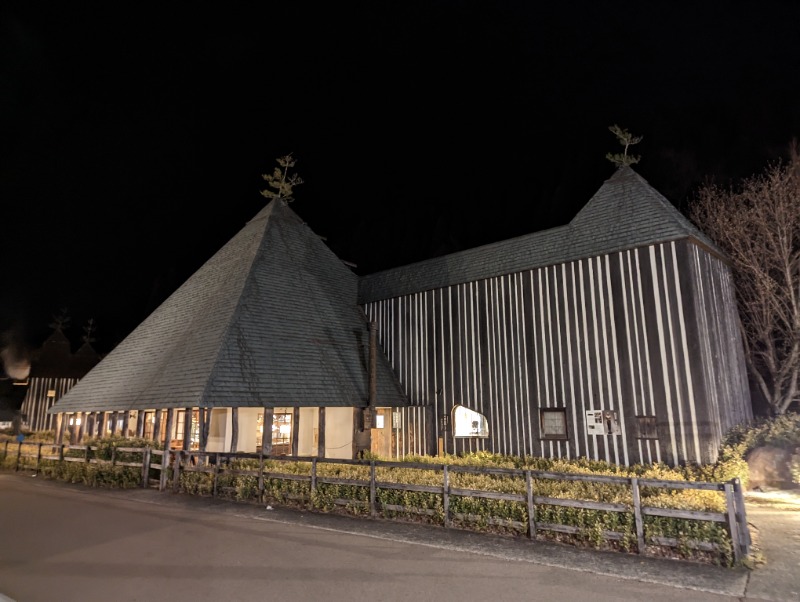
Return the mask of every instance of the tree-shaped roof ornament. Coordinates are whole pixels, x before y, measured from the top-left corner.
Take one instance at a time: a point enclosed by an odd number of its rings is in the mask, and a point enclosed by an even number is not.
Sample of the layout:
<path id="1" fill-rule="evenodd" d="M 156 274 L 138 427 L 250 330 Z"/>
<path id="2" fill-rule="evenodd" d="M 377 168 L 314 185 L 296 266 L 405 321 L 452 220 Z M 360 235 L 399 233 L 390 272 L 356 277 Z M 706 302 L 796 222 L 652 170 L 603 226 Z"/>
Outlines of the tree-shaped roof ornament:
<path id="1" fill-rule="evenodd" d="M 86 325 L 83 327 L 84 333 L 82 337 L 83 342 L 89 345 L 97 340 L 93 335 L 96 328 L 95 322 L 93 318 L 89 318 Z"/>
<path id="2" fill-rule="evenodd" d="M 48 326 L 56 331 L 63 331 L 70 327 L 71 317 L 69 316 L 67 308 L 62 307 L 58 314 L 52 316 L 52 322 Z"/>
<path id="3" fill-rule="evenodd" d="M 295 199 L 292 196 L 293 188 L 303 183 L 303 180 L 296 174 L 289 175 L 289 169 L 295 166 L 296 160 L 292 157 L 292 153 L 276 159 L 279 167 L 275 167 L 272 174 L 262 174 L 262 178 L 267 182 L 267 184 L 272 190 L 267 189 L 260 192 L 263 196 L 270 199 L 280 199 L 287 203 L 291 202 Z"/>
<path id="4" fill-rule="evenodd" d="M 619 167 L 632 165 L 637 163 L 641 160 L 641 155 L 628 155 L 628 150 L 630 146 L 637 144 L 644 138 L 641 136 L 634 136 L 627 130 L 615 124 L 608 128 L 617 138 L 620 143 L 624 148 L 623 153 L 607 153 L 606 158 Z"/>

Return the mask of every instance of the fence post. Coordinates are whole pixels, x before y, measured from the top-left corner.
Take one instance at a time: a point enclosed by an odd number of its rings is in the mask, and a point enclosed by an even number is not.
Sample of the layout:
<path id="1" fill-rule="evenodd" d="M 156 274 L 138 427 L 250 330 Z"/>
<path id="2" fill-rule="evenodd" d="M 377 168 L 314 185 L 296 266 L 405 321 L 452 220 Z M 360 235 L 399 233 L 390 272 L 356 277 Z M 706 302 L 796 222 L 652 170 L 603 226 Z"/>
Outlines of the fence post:
<path id="1" fill-rule="evenodd" d="M 40 469 L 41 457 L 42 454 L 41 451 L 43 443 L 39 441 L 38 446 L 37 454 L 36 467 L 36 472 L 38 473 Z"/>
<path id="2" fill-rule="evenodd" d="M 180 480 L 181 465 L 184 453 L 183 450 L 176 450 L 175 457 L 173 464 L 173 492 L 178 492 L 180 488 Z"/>
<path id="3" fill-rule="evenodd" d="M 370 460 L 370 501 L 369 499 L 370 507 L 370 513 L 373 518 L 377 516 L 376 491 L 376 470 L 375 459 Z"/>
<path id="4" fill-rule="evenodd" d="M 264 480 L 263 475 L 264 467 L 264 463 L 263 444 L 260 451 L 259 462 L 258 492 L 258 504 L 263 503 L 264 499 Z"/>
<path id="5" fill-rule="evenodd" d="M 169 464 L 169 448 L 164 448 L 162 455 L 162 463 L 160 475 L 159 480 L 159 491 L 164 491 L 166 487 L 167 477 L 167 471 Z"/>
<path id="6" fill-rule="evenodd" d="M 735 564 L 739 565 L 741 561 L 741 549 L 739 532 L 735 506 L 735 502 L 732 482 L 724 483 L 724 488 L 728 520 L 728 526 L 732 544 Z"/>
<path id="7" fill-rule="evenodd" d="M 221 461 L 219 452 L 217 452 L 215 456 L 214 474 L 213 483 L 213 497 L 217 496 L 218 479 L 220 462 Z"/>
<path id="8" fill-rule="evenodd" d="M 151 455 L 151 451 L 149 446 L 145 448 L 143 453 L 142 464 L 142 487 L 147 488 L 149 484 L 149 472 Z"/>
<path id="9" fill-rule="evenodd" d="M 446 528 L 450 526 L 449 508 L 449 480 L 448 465 L 444 463 L 443 468 L 443 515 L 444 527 Z"/>
<path id="10" fill-rule="evenodd" d="M 316 491 L 317 485 L 317 458 L 313 456 L 311 463 L 311 472 L 310 489 L 309 504 L 309 508 L 313 509 L 314 505 L 314 495 Z"/>
<path id="11" fill-rule="evenodd" d="M 7 457 L 8 453 L 8 445 L 9 441 L 5 441 L 4 446 L 4 450 L 3 457 L 4 461 Z"/>
<path id="12" fill-rule="evenodd" d="M 61 443 L 59 445 L 59 457 L 58 461 L 61 463 L 65 462 L 64 461 L 64 452 L 65 444 Z"/>
<path id="13" fill-rule="evenodd" d="M 17 458 L 16 460 L 15 471 L 19 471 L 21 452 L 22 442 L 18 442 Z"/>
<path id="14" fill-rule="evenodd" d="M 733 478 L 733 488 L 736 506 L 736 513 L 739 529 L 739 535 L 742 554 L 746 556 L 751 553 L 751 537 L 747 521 L 745 501 L 743 494 L 743 489 L 739 478 Z"/>
<path id="15" fill-rule="evenodd" d="M 634 477 L 631 480 L 631 485 L 635 524 L 637 540 L 637 550 L 639 554 L 646 554 L 646 549 L 641 508 L 641 500 L 639 482 L 638 478 Z"/>
<path id="16" fill-rule="evenodd" d="M 534 501 L 531 470 L 525 470 L 526 484 L 527 507 L 528 513 L 528 535 L 529 539 L 536 540 L 536 513 Z"/>

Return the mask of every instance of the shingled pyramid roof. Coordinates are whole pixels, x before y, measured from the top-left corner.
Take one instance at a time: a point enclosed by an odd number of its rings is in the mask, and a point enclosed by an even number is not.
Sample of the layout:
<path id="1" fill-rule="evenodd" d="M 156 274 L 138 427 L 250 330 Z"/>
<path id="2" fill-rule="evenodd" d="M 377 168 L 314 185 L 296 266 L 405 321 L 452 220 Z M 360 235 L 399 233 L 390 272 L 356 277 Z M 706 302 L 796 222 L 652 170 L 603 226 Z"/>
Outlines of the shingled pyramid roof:
<path id="1" fill-rule="evenodd" d="M 282 200 L 273 200 L 51 408 L 50 413 L 185 407 L 365 406 L 368 401 L 369 325 L 356 302 L 358 278 Z M 381 406 L 405 405 L 406 399 L 386 357 L 378 353 L 377 404 Z"/>
<path id="2" fill-rule="evenodd" d="M 713 243 L 643 178 L 627 165 L 619 168 L 600 188 L 569 224 L 428 260 L 387 270 L 363 277 L 359 284 L 359 304 L 498 276 L 673 240 L 690 239 L 718 255 L 723 255 Z"/>

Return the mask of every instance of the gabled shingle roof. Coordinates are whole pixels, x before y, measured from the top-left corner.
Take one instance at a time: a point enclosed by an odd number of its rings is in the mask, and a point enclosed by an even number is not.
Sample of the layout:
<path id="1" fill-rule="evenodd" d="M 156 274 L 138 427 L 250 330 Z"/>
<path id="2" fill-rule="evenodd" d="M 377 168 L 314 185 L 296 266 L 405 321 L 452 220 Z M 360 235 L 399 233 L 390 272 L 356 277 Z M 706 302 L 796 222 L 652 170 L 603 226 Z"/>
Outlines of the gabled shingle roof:
<path id="1" fill-rule="evenodd" d="M 359 285 L 359 304 L 488 278 L 667 241 L 690 238 L 722 256 L 715 245 L 643 178 L 629 167 L 621 167 L 608 179 L 568 225 L 538 232 L 361 277 Z"/>
<path id="2" fill-rule="evenodd" d="M 368 324 L 356 302 L 357 278 L 282 200 L 273 200 L 52 407 L 51 413 L 189 407 L 366 406 L 368 399 Z M 378 353 L 377 404 L 381 406 L 405 405 L 406 399 L 384 355 Z"/>

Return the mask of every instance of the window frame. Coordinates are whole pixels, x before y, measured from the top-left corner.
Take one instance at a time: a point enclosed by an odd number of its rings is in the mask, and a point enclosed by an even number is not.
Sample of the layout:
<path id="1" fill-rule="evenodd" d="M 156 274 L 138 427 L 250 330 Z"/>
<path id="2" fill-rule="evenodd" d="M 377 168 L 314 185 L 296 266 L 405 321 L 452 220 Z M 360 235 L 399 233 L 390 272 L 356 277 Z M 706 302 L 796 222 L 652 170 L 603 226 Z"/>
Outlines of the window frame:
<path id="1" fill-rule="evenodd" d="M 637 429 L 635 438 L 641 440 L 659 440 L 657 418 L 655 415 L 636 415 L 636 421 Z M 643 432 L 642 424 L 644 420 L 652 421 L 652 424 L 647 426 L 646 432 Z M 650 429 L 652 429 L 652 434 L 650 434 Z"/>
<path id="2" fill-rule="evenodd" d="M 539 419 L 540 439 L 552 441 L 569 441 L 569 424 L 568 420 L 567 409 L 563 407 L 539 407 Z M 563 418 L 564 431 L 563 434 L 550 434 L 545 432 L 545 414 L 560 414 Z"/>

